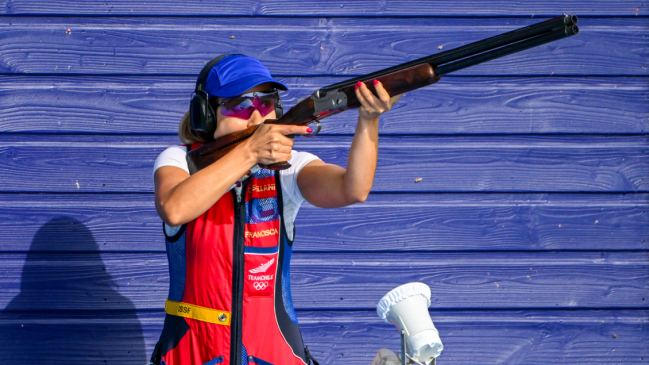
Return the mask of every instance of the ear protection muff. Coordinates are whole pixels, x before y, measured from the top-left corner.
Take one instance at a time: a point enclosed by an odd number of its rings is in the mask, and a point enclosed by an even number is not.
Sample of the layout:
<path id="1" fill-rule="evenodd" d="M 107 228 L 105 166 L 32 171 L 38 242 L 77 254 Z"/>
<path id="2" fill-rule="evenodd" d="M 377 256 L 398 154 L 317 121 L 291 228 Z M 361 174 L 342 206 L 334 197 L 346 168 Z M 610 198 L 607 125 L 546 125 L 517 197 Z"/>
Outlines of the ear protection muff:
<path id="1" fill-rule="evenodd" d="M 231 54 L 227 54 L 216 57 L 206 64 L 201 71 L 198 76 L 195 89 L 190 104 L 190 119 L 193 132 L 198 136 L 205 141 L 213 140 L 213 136 L 216 129 L 216 114 L 209 102 L 209 96 L 205 91 L 205 85 L 210 71 L 217 63 Z"/>
<path id="2" fill-rule="evenodd" d="M 206 64 L 201 71 L 198 76 L 195 89 L 190 104 L 190 118 L 192 130 L 198 136 L 205 141 L 211 141 L 217 126 L 216 110 L 209 104 L 209 96 L 205 91 L 205 85 L 210 71 L 216 64 L 224 58 L 233 54 L 226 54 L 217 57 Z M 279 93 L 275 103 L 276 118 L 280 118 L 283 114 L 283 106 Z"/>

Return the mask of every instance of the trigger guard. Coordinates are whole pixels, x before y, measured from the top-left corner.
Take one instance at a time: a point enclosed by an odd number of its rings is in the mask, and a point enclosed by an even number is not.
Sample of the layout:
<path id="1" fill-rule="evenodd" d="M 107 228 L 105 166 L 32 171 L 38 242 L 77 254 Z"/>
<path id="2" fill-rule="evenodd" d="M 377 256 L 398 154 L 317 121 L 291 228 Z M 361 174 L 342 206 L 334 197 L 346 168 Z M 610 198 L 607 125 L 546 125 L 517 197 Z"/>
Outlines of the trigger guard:
<path id="1" fill-rule="evenodd" d="M 321 130 L 322 125 L 321 124 L 319 121 L 315 120 L 308 124 L 307 126 L 311 126 L 309 125 L 316 123 L 315 128 L 313 132 L 308 134 L 302 134 L 301 136 L 305 138 L 310 138 L 315 136 L 318 135 Z"/>

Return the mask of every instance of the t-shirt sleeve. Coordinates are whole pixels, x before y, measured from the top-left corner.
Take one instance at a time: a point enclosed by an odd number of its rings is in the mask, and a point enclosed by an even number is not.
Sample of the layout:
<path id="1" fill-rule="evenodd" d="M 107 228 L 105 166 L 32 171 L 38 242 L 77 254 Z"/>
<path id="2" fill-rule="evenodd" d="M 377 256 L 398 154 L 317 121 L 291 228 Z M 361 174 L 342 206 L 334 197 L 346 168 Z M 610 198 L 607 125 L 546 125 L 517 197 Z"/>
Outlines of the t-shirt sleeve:
<path id="1" fill-rule="evenodd" d="M 189 173 L 188 165 L 186 160 L 187 148 L 184 146 L 171 146 L 164 150 L 157 158 L 154 164 L 153 175 L 157 169 L 163 166 L 174 166 L 183 169 Z"/>
<path id="2" fill-rule="evenodd" d="M 299 190 L 297 183 L 297 178 L 300 172 L 306 165 L 315 160 L 320 159 L 316 156 L 307 152 L 299 152 L 294 150 L 290 152 L 292 156 L 289 162 L 292 166 L 288 170 L 283 170 L 280 174 L 282 188 L 284 193 L 288 195 L 287 198 L 299 205 L 304 200 Z"/>
<path id="3" fill-rule="evenodd" d="M 301 205 L 304 200 L 299 190 L 297 183 L 297 178 L 300 172 L 306 165 L 312 161 L 319 159 L 317 156 L 306 152 L 291 151 L 292 156 L 289 162 L 292 165 L 289 169 L 280 171 L 280 180 L 282 188 L 284 207 L 284 223 L 290 240 L 294 240 L 294 221 Z"/>

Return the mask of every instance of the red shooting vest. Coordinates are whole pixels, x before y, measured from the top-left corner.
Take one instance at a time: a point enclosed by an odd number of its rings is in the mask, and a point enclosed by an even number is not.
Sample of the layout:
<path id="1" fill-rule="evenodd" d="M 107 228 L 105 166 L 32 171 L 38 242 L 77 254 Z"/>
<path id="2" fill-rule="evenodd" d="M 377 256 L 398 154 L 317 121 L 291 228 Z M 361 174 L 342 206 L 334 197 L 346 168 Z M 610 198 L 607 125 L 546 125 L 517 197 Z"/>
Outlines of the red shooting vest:
<path id="1" fill-rule="evenodd" d="M 244 181 L 241 194 L 238 198 L 234 189 L 224 195 L 208 211 L 182 227 L 172 238 L 165 234 L 170 273 L 170 289 L 168 301 L 181 303 L 171 310 L 168 305 L 163 331 L 156 349 L 161 356 L 161 364 L 172 365 L 226 364 L 235 365 L 303 365 L 308 363 L 302 338 L 293 307 L 290 288 L 289 272 L 292 243 L 288 238 L 283 222 L 282 192 L 278 172 L 261 169 Z M 201 308 L 223 312 L 214 323 L 181 316 L 183 311 L 190 312 L 207 311 Z"/>

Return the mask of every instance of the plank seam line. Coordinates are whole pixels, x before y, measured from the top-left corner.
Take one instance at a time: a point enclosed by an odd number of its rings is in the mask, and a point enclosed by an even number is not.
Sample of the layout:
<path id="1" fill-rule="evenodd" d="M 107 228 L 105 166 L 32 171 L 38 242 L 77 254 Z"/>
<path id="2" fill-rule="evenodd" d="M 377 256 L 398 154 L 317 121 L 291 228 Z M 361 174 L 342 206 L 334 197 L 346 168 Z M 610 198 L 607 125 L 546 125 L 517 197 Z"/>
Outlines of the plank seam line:
<path id="1" fill-rule="evenodd" d="M 543 78 L 547 79 L 552 78 L 580 78 L 584 79 L 591 78 L 649 78 L 649 74 L 591 74 L 587 75 L 579 74 L 556 74 L 550 75 L 526 74 L 504 75 L 493 74 L 487 75 L 445 75 L 444 78 L 520 78 L 539 79 Z M 195 78 L 197 74 L 169 74 L 147 73 L 50 73 L 28 73 L 0 72 L 0 76 L 6 77 L 11 76 L 55 77 L 136 77 L 172 77 Z M 279 74 L 273 73 L 273 76 L 279 78 L 329 78 L 333 77 L 348 78 L 349 79 L 360 76 L 364 74 L 347 74 L 343 75 L 337 74 Z"/>
<path id="2" fill-rule="evenodd" d="M 162 77 L 178 80 L 158 82 L 155 84 L 176 83 L 180 83 L 192 86 L 195 82 L 196 74 L 159 74 L 151 73 L 121 74 L 117 73 L 113 74 L 107 73 L 0 73 L 0 78 L 40 78 L 45 77 L 68 78 L 86 77 L 105 78 L 112 78 L 116 77 L 125 78 L 156 79 Z M 494 79 L 494 80 L 506 78 L 512 79 L 519 78 L 537 79 L 546 80 L 551 78 L 560 79 L 568 78 L 575 79 L 585 79 L 600 78 L 607 79 L 612 78 L 629 79 L 633 79 L 637 78 L 641 79 L 648 78 L 649 74 L 645 75 L 613 75 L 609 74 L 579 75 L 571 75 L 567 76 L 555 75 L 526 75 L 522 74 L 510 75 L 466 75 L 450 74 L 444 76 L 444 79 L 449 78 L 465 79 L 478 78 Z M 313 79 L 334 78 L 342 80 L 353 78 L 348 74 L 307 74 L 303 75 L 299 74 L 273 74 L 275 77 L 305 79 Z M 307 86 L 294 86 L 293 89 L 298 89 L 310 87 L 317 88 L 321 87 L 322 83 L 312 84 L 302 82 L 299 84 Z M 615 90 L 644 90 L 649 88 L 645 87 L 631 87 L 620 86 Z M 141 89 L 141 86 L 135 86 L 125 85 L 124 89 Z M 87 89 L 93 89 L 93 87 L 80 85 L 77 87 Z M 18 86 L 8 89 L 17 89 L 24 90 L 23 87 Z M 96 87 L 98 89 L 105 89 L 105 85 Z M 51 85 L 47 82 L 47 89 L 51 90 Z"/>
<path id="3" fill-rule="evenodd" d="M 497 194 L 501 195 L 528 194 L 548 194 L 581 195 L 629 195 L 648 194 L 649 190 L 621 191 L 528 191 L 477 191 L 429 190 L 395 191 L 386 190 L 379 192 L 372 192 L 372 194 L 409 194 L 424 194 L 433 195 L 446 194 L 450 195 L 454 194 L 458 195 L 462 194 L 469 195 L 478 195 Z M 151 190 L 146 189 L 134 191 L 119 191 L 111 190 L 103 191 L 99 190 L 82 192 L 74 191 L 38 190 L 26 190 L 22 191 L 0 190 L 0 195 L 12 195 L 27 194 L 42 195 L 46 194 L 50 195 L 70 195 L 74 194 L 83 195 L 99 194 L 106 195 L 154 195 L 153 188 L 149 189 Z"/>
<path id="4" fill-rule="evenodd" d="M 189 14 L 185 15 L 163 14 L 135 14 L 126 12 L 114 14 L 83 14 L 53 13 L 24 13 L 1 14 L 0 19 L 25 18 L 44 18 L 49 17 L 87 19 L 98 18 L 152 18 L 163 19 L 167 18 L 172 19 L 237 19 L 248 20 L 257 18 L 260 19 L 312 19 L 316 20 L 321 19 L 325 20 L 330 19 L 401 19 L 405 20 L 412 19 L 439 19 L 464 20 L 516 19 L 525 20 L 532 19 L 541 21 L 547 18 L 551 18 L 561 15 L 561 12 L 551 13 L 538 13 L 523 15 L 481 15 L 477 14 L 473 15 L 388 15 L 381 14 L 371 15 L 366 14 L 346 15 L 293 15 L 281 14 L 277 15 L 267 14 L 255 14 L 251 15 L 239 14 L 228 15 L 226 14 Z M 640 19 L 649 18 L 649 15 L 641 14 L 628 14 L 630 15 L 618 14 L 613 15 L 607 14 L 592 14 L 582 15 L 575 13 L 581 19 L 602 19 L 611 20 L 618 19 L 622 20 L 629 19 Z"/>
<path id="5" fill-rule="evenodd" d="M 644 311 L 649 311 L 649 307 L 513 307 L 507 308 L 499 307 L 479 309 L 461 309 L 450 307 L 433 308 L 429 306 L 429 312 L 435 312 L 439 311 L 444 312 L 452 311 L 465 312 L 487 312 L 491 311 L 498 312 L 525 311 L 566 311 L 570 312 L 575 311 L 609 311 L 613 310 Z M 372 312 L 376 313 L 376 308 L 371 307 L 367 308 L 333 308 L 329 309 L 325 307 L 320 308 L 316 307 L 303 307 L 299 308 L 295 307 L 295 312 L 305 312 L 309 311 L 316 312 L 320 312 L 324 311 L 331 312 Z M 646 318 L 647 322 L 649 322 L 649 318 Z"/>
<path id="6" fill-rule="evenodd" d="M 615 197 L 624 196 L 637 196 L 642 197 L 648 193 L 640 192 L 619 193 L 599 192 L 545 192 L 541 191 L 528 193 L 529 192 L 504 192 L 506 193 L 484 191 L 484 192 L 475 191 L 471 192 L 459 192 L 445 193 L 450 196 L 479 195 L 530 196 L 531 201 L 513 201 L 509 204 L 497 203 L 499 205 L 510 206 L 516 204 L 531 204 L 537 206 L 547 206 L 552 205 L 563 206 L 565 205 L 558 202 L 549 201 L 544 197 L 575 195 L 575 197 L 588 196 L 590 195 L 595 196 L 610 195 Z M 113 191 L 99 192 L 87 192 L 65 191 L 60 193 L 52 192 L 47 192 L 46 196 L 61 195 L 67 196 L 76 194 L 81 196 L 94 195 L 115 195 L 119 194 L 128 195 L 141 195 L 148 198 L 154 191 L 137 192 L 129 191 L 122 193 Z M 437 193 L 417 192 L 408 192 L 400 191 L 395 193 L 383 192 L 370 192 L 370 195 L 380 196 L 385 195 L 441 195 Z M 640 203 L 595 203 L 586 206 L 592 206 L 596 207 L 609 205 L 612 206 L 640 206 L 649 204 L 649 198 L 646 202 Z M 11 196 L 20 195 L 39 197 L 44 197 L 43 193 L 39 192 L 26 192 L 24 193 L 11 191 L 0 192 L 0 196 L 5 195 Z M 335 209 L 351 209 L 374 206 L 387 206 L 385 205 L 380 205 L 370 202 L 365 202 L 356 206 L 344 207 Z M 439 206 L 456 205 L 453 201 L 448 203 L 438 203 Z M 305 202 L 302 207 L 316 208 Z M 478 203 L 470 203 L 469 206 L 482 206 Z M 421 206 L 428 206 L 428 203 L 422 203 Z M 542 198 L 546 201 L 534 201 Z M 585 203 L 580 201 L 578 207 Z M 412 203 L 403 203 L 407 205 L 412 205 Z M 484 203 L 488 205 L 491 203 Z"/>
<path id="7" fill-rule="evenodd" d="M 439 254 L 450 255 L 473 254 L 523 254 L 528 255 L 536 253 L 546 256 L 554 254 L 569 253 L 569 254 L 608 253 L 615 254 L 619 253 L 638 254 L 649 254 L 649 249 L 608 249 L 574 250 L 551 249 L 545 250 L 356 250 L 303 250 L 295 249 L 293 253 L 306 255 L 312 254 L 351 255 L 376 254 L 397 254 L 406 256 L 417 254 Z M 5 255 L 78 255 L 98 254 L 109 256 L 115 255 L 136 256 L 146 254 L 162 256 L 166 254 L 164 250 L 147 250 L 129 251 L 117 250 L 113 251 L 99 250 L 77 251 L 32 251 L 28 250 L 14 251 L 9 251 L 1 250 L 0 254 Z M 159 236 L 162 237 L 162 231 Z M 644 262 L 644 260 L 640 259 L 638 260 Z"/>
<path id="8" fill-rule="evenodd" d="M 649 254 L 649 249 L 596 249 L 572 250 L 552 249 L 544 250 L 540 249 L 532 250 L 375 250 L 361 250 L 357 251 L 347 250 L 333 250 L 329 251 L 319 250 L 302 250 L 296 249 L 292 252 L 302 254 L 327 254 L 352 255 L 373 254 L 401 254 L 405 255 L 418 254 L 497 254 L 532 254 L 537 253 L 546 255 L 564 253 L 580 254 L 591 253 L 610 253 Z M 299 243 L 299 237 L 297 242 Z"/>
<path id="9" fill-rule="evenodd" d="M 585 137 L 602 138 L 610 137 L 610 139 L 621 137 L 635 137 L 640 138 L 645 137 L 649 137 L 649 129 L 647 132 L 637 133 L 558 133 L 554 132 L 550 133 L 454 133 L 442 134 L 436 133 L 406 134 L 380 133 L 379 136 L 391 138 L 464 138 L 487 137 L 513 137 L 517 138 L 524 137 L 534 138 L 553 137 L 567 138 L 574 137 L 584 138 Z M 61 138 L 70 137 L 77 137 L 86 138 L 95 136 L 100 138 L 113 137 L 129 137 L 136 138 L 165 137 L 175 137 L 178 133 L 171 132 L 149 133 L 118 133 L 112 132 L 108 133 L 94 132 L 61 133 L 45 132 L 35 132 L 24 131 L 18 132 L 4 131 L 0 131 L 0 143 L 2 143 L 2 137 L 19 137 L 23 136 L 28 137 L 32 136 L 37 137 L 57 137 Z M 354 133 L 327 133 L 319 135 L 317 140 L 313 142 L 300 139 L 298 143 L 304 143 L 313 144 L 320 147 L 317 142 L 324 138 L 332 138 L 349 137 L 350 141 L 341 143 L 339 145 L 350 144 Z M 54 141 L 52 143 L 83 143 L 84 141 L 77 142 L 73 141 L 58 142 Z M 134 142 L 121 142 L 121 144 L 126 145 L 140 143 L 140 141 Z M 25 145 L 31 143 L 30 141 L 21 141 L 20 143 Z M 524 147 L 536 147 L 525 144 Z M 576 148 L 569 146 L 561 148 Z M 326 128 L 326 121 L 324 121 L 324 128 Z M 639 145 L 642 147 L 648 147 L 645 145 Z M 161 144 L 157 141 L 152 143 Z M 604 146 L 610 146 L 610 143 Z M 586 145 L 588 148 L 592 145 Z"/>

